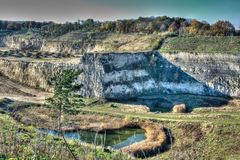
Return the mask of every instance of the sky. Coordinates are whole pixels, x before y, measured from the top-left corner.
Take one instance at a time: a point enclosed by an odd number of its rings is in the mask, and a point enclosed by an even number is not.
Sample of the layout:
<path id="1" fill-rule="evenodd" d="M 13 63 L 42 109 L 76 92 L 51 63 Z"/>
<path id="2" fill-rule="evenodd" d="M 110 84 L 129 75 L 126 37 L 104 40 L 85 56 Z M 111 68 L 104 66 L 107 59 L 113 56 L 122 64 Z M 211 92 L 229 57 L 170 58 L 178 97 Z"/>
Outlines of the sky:
<path id="1" fill-rule="evenodd" d="M 204 20 L 210 23 L 214 23 L 218 20 L 228 20 L 235 25 L 236 28 L 240 27 L 240 0 L 0 0 L 0 20 L 24 20 L 47 21 L 63 22 L 70 21 L 68 22 L 91 18 L 102 21 L 103 20 L 129 19 L 133 18 L 155 16 L 164 16 L 190 18 L 195 18 L 200 20 Z"/>

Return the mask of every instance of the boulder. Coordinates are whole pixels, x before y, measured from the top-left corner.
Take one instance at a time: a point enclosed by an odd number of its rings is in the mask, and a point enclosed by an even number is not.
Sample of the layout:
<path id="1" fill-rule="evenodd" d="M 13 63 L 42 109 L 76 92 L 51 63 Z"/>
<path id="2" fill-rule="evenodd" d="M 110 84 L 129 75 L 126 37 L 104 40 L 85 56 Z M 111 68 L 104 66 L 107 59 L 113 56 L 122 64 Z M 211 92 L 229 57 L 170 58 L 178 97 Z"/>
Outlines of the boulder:
<path id="1" fill-rule="evenodd" d="M 172 112 L 175 113 L 186 113 L 187 109 L 185 104 L 176 104 L 178 105 L 174 105 L 173 110 Z"/>

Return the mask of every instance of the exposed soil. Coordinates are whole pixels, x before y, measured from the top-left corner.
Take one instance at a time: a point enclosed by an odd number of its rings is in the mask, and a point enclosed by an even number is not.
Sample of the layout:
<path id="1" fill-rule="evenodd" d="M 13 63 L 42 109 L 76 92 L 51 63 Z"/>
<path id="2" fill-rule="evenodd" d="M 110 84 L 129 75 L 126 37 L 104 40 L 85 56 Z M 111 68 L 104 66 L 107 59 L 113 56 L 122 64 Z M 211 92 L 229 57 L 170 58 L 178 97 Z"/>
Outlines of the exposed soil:
<path id="1" fill-rule="evenodd" d="M 0 99 L 8 98 L 9 99 L 17 101 L 31 102 L 36 103 L 44 103 L 46 98 L 51 96 L 53 94 L 46 92 L 45 92 L 21 85 L 10 80 L 2 76 L 0 76 Z"/>

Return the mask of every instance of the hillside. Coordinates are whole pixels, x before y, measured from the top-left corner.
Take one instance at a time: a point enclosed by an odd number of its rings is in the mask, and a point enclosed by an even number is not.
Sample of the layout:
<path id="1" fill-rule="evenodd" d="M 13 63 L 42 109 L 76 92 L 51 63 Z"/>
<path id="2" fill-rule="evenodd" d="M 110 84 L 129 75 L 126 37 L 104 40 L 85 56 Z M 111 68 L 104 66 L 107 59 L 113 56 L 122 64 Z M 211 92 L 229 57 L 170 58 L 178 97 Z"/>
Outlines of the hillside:
<path id="1" fill-rule="evenodd" d="M 209 54 L 213 53 L 232 54 L 239 54 L 240 52 L 240 37 L 238 36 L 187 36 L 183 37 L 175 37 L 166 39 L 163 44 L 160 50 L 162 52 L 170 52 L 172 53 L 177 52 L 198 53 L 202 53 Z"/>
<path id="2" fill-rule="evenodd" d="M 208 54 L 212 53 L 229 54 L 240 54 L 240 36 L 206 36 L 200 35 L 184 36 L 178 35 L 170 32 L 147 34 L 149 33 L 122 33 L 100 32 L 89 32 L 75 31 L 53 38 L 45 38 L 39 35 L 39 32 L 28 31 L 24 33 L 13 34 L 6 36 L 1 37 L 0 45 L 5 48 L 0 48 L 3 55 L 3 51 L 12 50 L 11 54 L 17 50 L 20 52 L 23 50 L 27 50 L 29 52 L 28 54 L 31 58 L 31 52 L 36 51 L 40 53 L 38 55 L 51 53 L 64 54 L 67 56 L 71 55 L 72 56 L 82 54 L 86 52 L 93 52 L 97 53 L 110 52 L 136 52 L 143 51 L 160 50 L 160 52 L 167 53 L 183 52 L 190 53 L 201 53 Z"/>

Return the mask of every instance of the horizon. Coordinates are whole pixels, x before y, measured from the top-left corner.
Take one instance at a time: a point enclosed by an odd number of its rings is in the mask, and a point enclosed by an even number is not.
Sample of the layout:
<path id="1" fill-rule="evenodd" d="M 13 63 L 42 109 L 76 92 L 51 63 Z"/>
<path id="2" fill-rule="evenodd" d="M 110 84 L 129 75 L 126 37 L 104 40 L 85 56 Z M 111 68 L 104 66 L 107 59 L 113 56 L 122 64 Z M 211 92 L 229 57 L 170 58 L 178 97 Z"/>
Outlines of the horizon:
<path id="1" fill-rule="evenodd" d="M 240 17 L 240 1 L 236 0 L 223 0 L 220 2 L 213 0 L 210 2 L 206 0 L 199 1 L 185 0 L 180 1 L 176 0 L 150 0 L 146 2 L 138 2 L 138 0 L 130 0 L 128 3 L 127 0 L 118 1 L 102 0 L 67 0 L 69 1 L 61 0 L 42 0 L 41 2 L 36 0 L 1 0 L 0 11 L 0 19 L 10 21 L 36 21 L 40 22 L 47 21 L 52 21 L 57 23 L 74 22 L 79 19 L 84 20 L 89 18 L 100 21 L 110 21 L 126 19 L 136 19 L 139 17 L 156 17 L 160 16 L 177 17 L 188 19 L 196 19 L 200 21 L 205 21 L 212 24 L 219 20 L 223 20 L 231 22 L 235 26 L 236 30 L 240 28 L 240 22 L 238 17 Z"/>

